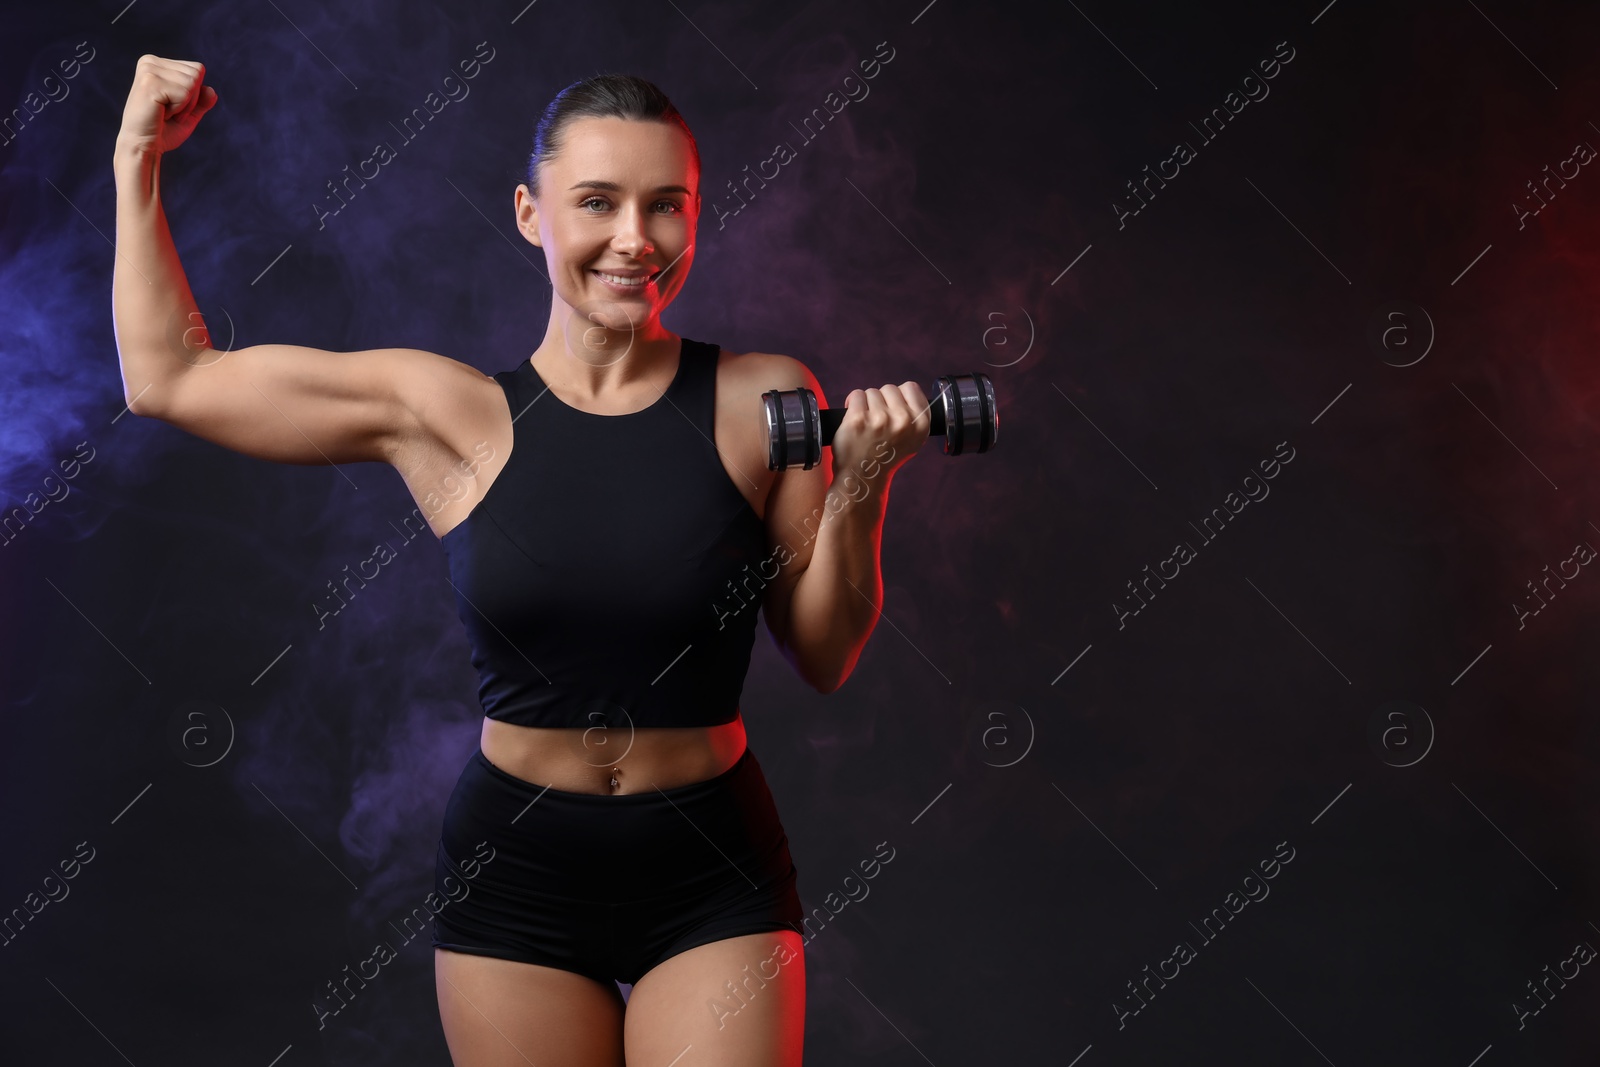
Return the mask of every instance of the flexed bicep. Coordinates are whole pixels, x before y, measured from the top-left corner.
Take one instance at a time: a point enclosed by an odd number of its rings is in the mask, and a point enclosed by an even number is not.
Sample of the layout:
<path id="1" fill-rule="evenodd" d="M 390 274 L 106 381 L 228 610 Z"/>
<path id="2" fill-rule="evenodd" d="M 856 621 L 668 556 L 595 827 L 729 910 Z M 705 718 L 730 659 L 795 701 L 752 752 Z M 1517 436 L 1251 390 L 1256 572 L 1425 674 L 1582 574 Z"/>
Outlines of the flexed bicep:
<path id="1" fill-rule="evenodd" d="M 226 448 L 258 458 L 284 463 L 319 464 L 390 460 L 399 442 L 409 434 L 426 432 L 429 408 L 452 389 L 483 378 L 478 371 L 447 357 L 417 349 L 394 348 L 341 352 L 285 344 L 261 344 L 230 352 L 204 351 L 187 369 L 149 390 L 131 406 L 136 413 L 155 417 Z"/>

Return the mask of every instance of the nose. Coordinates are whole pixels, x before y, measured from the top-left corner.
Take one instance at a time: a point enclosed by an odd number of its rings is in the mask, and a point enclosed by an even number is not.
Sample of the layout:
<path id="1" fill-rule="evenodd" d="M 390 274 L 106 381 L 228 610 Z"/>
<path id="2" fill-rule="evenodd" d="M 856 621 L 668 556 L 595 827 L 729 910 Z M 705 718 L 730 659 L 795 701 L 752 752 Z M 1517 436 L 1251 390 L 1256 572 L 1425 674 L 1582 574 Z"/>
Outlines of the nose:
<path id="1" fill-rule="evenodd" d="M 644 217 L 636 205 L 629 204 L 616 213 L 616 228 L 612 241 L 612 246 L 615 251 L 636 258 L 654 249 L 644 225 Z"/>

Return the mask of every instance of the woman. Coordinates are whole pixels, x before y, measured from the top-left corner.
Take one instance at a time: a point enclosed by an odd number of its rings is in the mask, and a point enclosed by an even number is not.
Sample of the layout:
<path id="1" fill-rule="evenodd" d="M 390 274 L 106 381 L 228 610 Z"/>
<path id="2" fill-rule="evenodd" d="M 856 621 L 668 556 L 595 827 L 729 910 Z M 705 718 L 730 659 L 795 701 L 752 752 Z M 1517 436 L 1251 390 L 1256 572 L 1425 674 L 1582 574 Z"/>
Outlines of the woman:
<path id="1" fill-rule="evenodd" d="M 553 289 L 546 336 L 527 360 L 490 378 L 458 361 L 410 348 L 339 353 L 271 343 L 223 353 L 211 348 L 165 223 L 158 192 L 160 155 L 179 146 L 218 100 L 198 62 L 140 57 L 114 154 L 119 204 L 113 312 L 128 406 L 246 455 L 290 463 L 388 462 L 396 467 L 441 541 L 481 682 L 483 734 L 446 807 L 435 884 L 460 889 L 434 921 L 435 969 L 442 1025 L 456 1065 L 678 1063 L 707 1067 L 800 1064 L 804 1013 L 803 919 L 787 842 L 737 708 L 760 606 L 774 641 L 803 680 L 825 694 L 847 678 L 874 625 L 882 592 L 877 553 L 890 477 L 929 435 L 928 401 L 916 382 L 852 392 L 831 449 L 839 485 L 825 483 L 820 469 L 769 472 L 759 396 L 766 389 L 821 388 L 804 364 L 783 355 L 730 353 L 668 332 L 659 317 L 688 278 L 700 205 L 698 148 L 680 115 L 653 84 L 612 74 L 569 85 L 545 110 L 514 206 L 520 233 L 543 251 Z"/>

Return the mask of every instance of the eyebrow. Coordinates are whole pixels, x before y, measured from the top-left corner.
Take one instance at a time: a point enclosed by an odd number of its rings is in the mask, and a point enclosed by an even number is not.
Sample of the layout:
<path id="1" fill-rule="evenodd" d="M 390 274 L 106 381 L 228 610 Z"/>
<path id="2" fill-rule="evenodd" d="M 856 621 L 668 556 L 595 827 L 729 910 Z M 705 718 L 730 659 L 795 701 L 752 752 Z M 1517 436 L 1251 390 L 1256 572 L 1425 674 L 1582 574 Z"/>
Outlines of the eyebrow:
<path id="1" fill-rule="evenodd" d="M 595 189 L 614 192 L 622 192 L 622 186 L 614 182 L 599 180 L 587 180 L 576 183 L 569 191 L 581 189 Z M 655 188 L 652 193 L 680 192 L 686 195 L 692 191 L 681 185 L 663 185 Z"/>

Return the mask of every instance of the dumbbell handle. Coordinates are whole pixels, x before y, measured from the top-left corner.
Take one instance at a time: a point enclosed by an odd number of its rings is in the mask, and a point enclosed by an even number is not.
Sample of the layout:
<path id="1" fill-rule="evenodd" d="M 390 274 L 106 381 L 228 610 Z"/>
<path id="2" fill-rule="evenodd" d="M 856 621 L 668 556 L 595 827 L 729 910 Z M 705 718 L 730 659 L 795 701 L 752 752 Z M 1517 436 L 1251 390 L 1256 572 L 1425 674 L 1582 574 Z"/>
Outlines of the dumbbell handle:
<path id="1" fill-rule="evenodd" d="M 821 433 L 821 443 L 825 446 L 831 445 L 832 440 L 847 412 L 847 407 L 819 409 Z M 929 409 L 930 421 L 930 436 L 943 436 L 946 432 L 944 410 L 935 402 Z M 924 393 L 931 398 L 936 396 L 937 388 L 930 388 Z"/>

